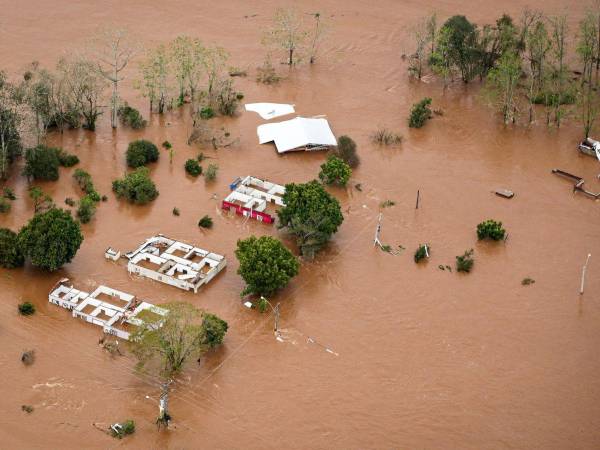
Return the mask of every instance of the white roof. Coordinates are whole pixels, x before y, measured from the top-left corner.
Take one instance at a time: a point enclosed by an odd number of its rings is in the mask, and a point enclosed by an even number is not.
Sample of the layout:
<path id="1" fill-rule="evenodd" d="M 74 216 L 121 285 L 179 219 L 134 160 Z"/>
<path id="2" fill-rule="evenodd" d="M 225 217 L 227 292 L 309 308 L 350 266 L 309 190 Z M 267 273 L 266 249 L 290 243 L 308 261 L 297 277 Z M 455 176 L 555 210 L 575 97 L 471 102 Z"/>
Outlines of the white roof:
<path id="1" fill-rule="evenodd" d="M 271 103 L 254 103 L 250 104 L 245 104 L 246 111 L 250 111 L 258 113 L 260 117 L 266 120 L 272 119 L 281 116 L 293 113 L 295 112 L 294 105 L 287 104 Z"/>
<path id="2" fill-rule="evenodd" d="M 308 118 L 298 117 L 293 119 L 281 122 L 264 124 L 257 127 L 257 133 L 261 144 L 274 141 L 278 152 L 282 153 L 302 147 L 311 145 L 318 146 L 333 146 L 337 145 L 336 139 L 332 132 L 326 119 L 322 118 Z"/>

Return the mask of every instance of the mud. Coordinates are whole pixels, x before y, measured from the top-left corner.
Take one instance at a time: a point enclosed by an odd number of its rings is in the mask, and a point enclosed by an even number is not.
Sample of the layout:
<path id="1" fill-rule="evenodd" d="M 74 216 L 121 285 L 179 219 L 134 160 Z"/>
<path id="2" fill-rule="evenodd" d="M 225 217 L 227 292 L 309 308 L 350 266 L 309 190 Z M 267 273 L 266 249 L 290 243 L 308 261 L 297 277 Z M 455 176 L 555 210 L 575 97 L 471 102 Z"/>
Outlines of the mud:
<path id="1" fill-rule="evenodd" d="M 2 375 L 0 440 L 3 448 L 248 448 L 591 449 L 600 447 L 600 361 L 596 354 L 600 344 L 599 203 L 572 192 L 572 184 L 549 173 L 556 167 L 584 177 L 589 190 L 600 191 L 598 162 L 574 150 L 582 131 L 573 116 L 559 131 L 543 126 L 505 128 L 481 100 L 477 86 L 452 85 L 445 93 L 440 83 L 409 81 L 401 55 L 412 49 L 406 32 L 420 17 L 435 9 L 442 18 L 462 12 L 481 25 L 506 12 L 516 17 L 526 3 L 401 1 L 298 2 L 302 11 L 332 14 L 333 31 L 316 66 L 299 66 L 277 87 L 258 86 L 251 76 L 235 80 L 248 101 L 293 102 L 299 115 L 326 114 L 336 135 L 349 134 L 357 141 L 362 162 L 351 179 L 363 189 L 330 190 L 341 201 L 346 220 L 329 246 L 311 263 L 302 263 L 300 275 L 273 300 L 281 302 L 283 343 L 273 339 L 271 316 L 244 309 L 238 296 L 243 286 L 233 252 L 237 240 L 253 234 L 282 235 L 273 227 L 222 214 L 218 205 L 233 177 L 250 174 L 281 182 L 302 182 L 315 178 L 324 153 L 277 155 L 273 147 L 257 145 L 255 129 L 262 119 L 250 112 L 222 123 L 241 143 L 233 148 L 203 151 L 221 168 L 213 184 L 186 176 L 182 164 L 199 150 L 185 145 L 191 124 L 186 108 L 152 118 L 145 131 L 111 130 L 106 114 L 95 134 L 79 130 L 50 135 L 49 141 L 77 154 L 101 194 L 109 195 L 90 224 L 83 226 L 85 240 L 74 261 L 55 274 L 45 274 L 32 268 L 0 272 L 0 366 Z M 74 51 L 98 24 L 116 22 L 129 27 L 148 46 L 186 33 L 227 47 L 236 66 L 253 70 L 264 58 L 259 37 L 279 2 L 130 2 L 1 1 L 0 6 L 0 62 L 12 74 L 34 59 L 52 65 L 64 51 Z M 231 327 L 223 348 L 190 367 L 177 381 L 170 404 L 175 426 L 168 432 L 155 432 L 157 379 L 134 373 L 132 357 L 113 357 L 98 346 L 99 331 L 47 302 L 48 289 L 64 275 L 88 290 L 100 282 L 156 302 L 189 301 L 226 319 Z M 228 255 L 229 267 L 196 296 L 146 279 L 129 278 L 125 266 L 102 259 L 106 246 L 129 251 L 146 237 L 159 232 Z M 129 141 L 139 137 L 173 144 L 176 156 L 171 166 L 166 151 L 151 170 L 161 196 L 146 208 L 118 202 L 110 190 L 111 181 L 125 172 L 124 152 Z M 0 226 L 18 229 L 33 213 L 19 168 L 8 182 L 18 196 L 11 213 L 0 217 Z M 426 95 L 445 112 L 420 130 L 409 130 L 405 123 L 411 104 Z M 502 220 L 510 234 L 506 244 L 477 243 L 474 226 L 487 217 Z M 62 169 L 60 182 L 39 184 L 58 202 L 81 195 L 71 176 L 73 169 Z M 406 137 L 399 149 L 381 149 L 369 143 L 369 136 L 380 124 L 398 130 Z M 389 199 L 397 203 L 384 211 L 382 242 L 407 249 L 396 257 L 374 248 L 372 241 L 380 203 Z M 114 440 L 92 425 L 134 418 L 138 431 L 123 441 Z M 568 11 L 573 28 L 585 8 L 581 1 L 528 2 L 550 14 Z M 466 276 L 437 269 L 470 248 L 475 248 L 475 270 Z M 133 91 L 134 63 L 123 86 L 124 97 L 148 115 L 146 103 Z M 431 259 L 421 267 L 414 264 L 411 253 L 423 242 L 431 243 Z M 578 294 L 580 274 L 587 253 L 592 253 L 584 297 Z M 33 317 L 19 317 L 15 304 L 27 299 L 39 309 Z M 205 213 L 215 218 L 215 228 L 205 231 L 195 225 Z M 36 362 L 27 368 L 19 361 L 22 351 L 34 348 Z M 517 193 L 511 201 L 492 195 L 498 187 Z M 416 190 L 421 190 L 421 207 L 415 211 Z M 22 413 L 22 404 L 33 405 L 34 413 Z M 521 286 L 524 277 L 534 278 L 535 285 Z M 170 214 L 174 206 L 181 210 L 180 218 Z"/>

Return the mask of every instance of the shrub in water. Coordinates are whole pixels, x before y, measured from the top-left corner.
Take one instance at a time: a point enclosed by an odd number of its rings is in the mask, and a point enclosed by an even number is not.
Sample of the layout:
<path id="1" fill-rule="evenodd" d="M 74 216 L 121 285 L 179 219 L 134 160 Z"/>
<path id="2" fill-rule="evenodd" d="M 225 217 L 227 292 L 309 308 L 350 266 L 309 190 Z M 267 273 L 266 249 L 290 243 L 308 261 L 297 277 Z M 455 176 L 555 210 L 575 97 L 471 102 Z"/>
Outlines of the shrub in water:
<path id="1" fill-rule="evenodd" d="M 28 316 L 34 314 L 36 310 L 35 306 L 32 303 L 28 302 L 24 302 L 18 305 L 18 310 L 21 315 Z"/>
<path id="2" fill-rule="evenodd" d="M 76 214 L 79 219 L 81 223 L 88 223 L 92 218 L 96 211 L 96 201 L 87 195 L 80 200 L 78 208 Z"/>
<path id="3" fill-rule="evenodd" d="M 318 176 L 322 182 L 329 185 L 334 184 L 340 186 L 345 186 L 350 178 L 352 171 L 350 167 L 341 159 L 335 156 L 330 156 L 327 161 L 321 165 L 321 170 Z"/>
<path id="4" fill-rule="evenodd" d="M 417 103 L 413 105 L 409 119 L 409 127 L 414 128 L 421 128 L 426 122 L 426 121 L 432 117 L 432 112 L 428 105 L 431 105 L 432 99 L 430 98 L 425 98 Z"/>
<path id="5" fill-rule="evenodd" d="M 464 252 L 464 254 L 460 256 L 456 256 L 456 270 L 459 272 L 464 272 L 468 273 L 472 269 L 474 262 L 473 254 L 475 250 L 471 249 Z"/>
<path id="6" fill-rule="evenodd" d="M 414 255 L 414 259 L 415 263 L 419 263 L 422 260 L 427 257 L 430 252 L 430 246 L 427 244 L 423 244 L 419 246 Z"/>
<path id="7" fill-rule="evenodd" d="M 25 155 L 25 159 L 26 163 L 23 171 L 23 175 L 38 180 L 45 180 L 56 181 L 59 177 L 58 169 L 60 165 L 60 161 L 58 155 L 59 149 L 49 147 L 42 145 L 36 147 L 27 149 Z"/>
<path id="8" fill-rule="evenodd" d="M 116 425 L 110 429 L 112 436 L 121 439 L 126 436 L 135 433 L 135 422 L 132 420 L 127 420 L 123 422 Z"/>
<path id="9" fill-rule="evenodd" d="M 8 213 L 11 209 L 11 205 L 9 201 L 4 198 L 0 198 L 0 213 Z"/>
<path id="10" fill-rule="evenodd" d="M 133 172 L 128 174 L 122 179 L 114 180 L 112 186 L 113 190 L 118 198 L 125 197 L 130 203 L 141 204 L 145 204 L 155 199 L 159 194 L 154 183 L 149 176 L 149 170 L 144 167 L 140 167 Z"/>
<path id="11" fill-rule="evenodd" d="M 180 211 L 176 206 L 174 209 L 173 207 L 172 214 L 175 216 L 180 216 Z"/>
<path id="12" fill-rule="evenodd" d="M 485 239 L 489 239 L 497 241 L 504 239 L 506 231 L 502 226 L 502 222 L 498 222 L 490 219 L 483 222 L 477 225 L 477 235 L 479 240 Z"/>
<path id="13" fill-rule="evenodd" d="M 71 167 L 79 163 L 79 158 L 75 155 L 74 154 L 70 154 L 61 149 L 58 149 L 57 155 L 58 155 L 60 165 L 64 167 Z"/>
<path id="14" fill-rule="evenodd" d="M 136 140 L 129 144 L 126 154 L 127 163 L 129 167 L 135 168 L 146 165 L 148 163 L 157 161 L 159 157 L 159 152 L 157 147 L 152 142 L 145 140 Z"/>
<path id="15" fill-rule="evenodd" d="M 394 133 L 386 128 L 380 128 L 371 135 L 371 141 L 377 144 L 387 146 L 399 144 L 402 142 L 402 135 Z"/>
<path id="16" fill-rule="evenodd" d="M 3 190 L 3 197 L 9 200 L 16 200 L 16 196 L 15 195 L 14 190 L 8 187 L 5 187 Z"/>
<path id="17" fill-rule="evenodd" d="M 211 181 L 215 180 L 217 175 L 218 167 L 216 164 L 209 164 L 205 173 L 205 178 L 207 181 Z"/>
<path id="18" fill-rule="evenodd" d="M 360 158 L 358 156 L 356 152 L 356 145 L 355 141 L 348 136 L 344 135 L 338 138 L 338 142 L 337 147 L 335 151 L 336 156 L 342 159 L 350 168 L 354 168 L 358 166 L 360 162 Z"/>
<path id="19" fill-rule="evenodd" d="M 206 215 L 199 220 L 198 225 L 199 227 L 206 228 L 212 228 L 213 224 L 213 221 L 210 216 Z"/>
<path id="20" fill-rule="evenodd" d="M 185 171 L 190 175 L 195 177 L 199 176 L 202 172 L 202 168 L 196 159 L 188 159 L 185 164 Z"/>
<path id="21" fill-rule="evenodd" d="M 117 114 L 123 124 L 128 125 L 134 129 L 140 129 L 146 126 L 147 122 L 138 110 L 129 106 L 126 102 L 125 104 L 118 109 Z"/>
<path id="22" fill-rule="evenodd" d="M 71 207 L 73 207 L 74 206 L 76 202 L 72 198 L 68 197 L 65 200 L 65 204 L 66 204 Z"/>
<path id="23" fill-rule="evenodd" d="M 202 108 L 201 109 L 199 113 L 201 119 L 207 120 L 212 118 L 215 117 L 215 113 L 212 107 L 207 106 Z"/>

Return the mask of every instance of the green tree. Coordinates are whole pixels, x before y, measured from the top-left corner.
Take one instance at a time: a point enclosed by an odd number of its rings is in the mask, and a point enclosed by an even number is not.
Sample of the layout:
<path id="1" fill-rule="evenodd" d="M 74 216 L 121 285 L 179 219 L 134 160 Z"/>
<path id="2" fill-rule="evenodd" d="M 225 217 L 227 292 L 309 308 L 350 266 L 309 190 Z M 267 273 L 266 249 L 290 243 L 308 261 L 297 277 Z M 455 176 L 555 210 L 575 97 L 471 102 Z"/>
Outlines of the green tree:
<path id="1" fill-rule="evenodd" d="M 343 222 L 343 216 L 339 202 L 327 192 L 319 182 L 315 180 L 302 184 L 286 184 L 286 191 L 283 197 L 284 207 L 277 211 L 279 219 L 279 228 L 285 228 L 290 234 L 294 235 L 303 255 L 310 258 L 327 243 Z"/>
<path id="2" fill-rule="evenodd" d="M 136 84 L 137 89 L 139 89 L 143 96 L 149 100 L 150 111 L 153 111 L 155 106 L 158 113 L 162 114 L 170 102 L 171 85 L 170 84 L 170 57 L 168 49 L 164 45 L 161 45 L 148 51 L 145 58 L 141 61 L 140 66 L 142 77 Z"/>
<path id="3" fill-rule="evenodd" d="M 196 177 L 202 174 L 202 168 L 196 159 L 188 159 L 185 163 L 184 167 L 186 172 L 190 175 L 194 177 Z"/>
<path id="4" fill-rule="evenodd" d="M 96 211 L 96 204 L 97 202 L 92 199 L 88 194 L 80 200 L 78 208 L 76 214 L 79 219 L 82 223 L 86 223 L 90 222 L 94 215 Z"/>
<path id="5" fill-rule="evenodd" d="M 479 240 L 488 239 L 497 241 L 503 239 L 504 239 L 506 231 L 502 226 L 502 222 L 497 221 L 489 219 L 477 225 L 477 235 Z"/>
<path id="6" fill-rule="evenodd" d="M 451 68 L 455 67 L 459 70 L 462 79 L 466 84 L 475 77 L 480 69 L 481 55 L 478 39 L 478 33 L 477 26 L 468 21 L 466 17 L 461 15 L 457 15 L 448 19 L 441 28 L 439 36 L 436 50 L 439 56 L 433 59 L 439 66 Z"/>
<path id="7" fill-rule="evenodd" d="M 58 169 L 60 165 L 60 160 L 58 154 L 60 149 L 44 146 L 46 145 L 39 145 L 36 147 L 27 149 L 25 155 L 26 164 L 22 174 L 36 180 L 45 180 L 56 181 L 59 177 L 59 173 Z"/>
<path id="8" fill-rule="evenodd" d="M 345 186 L 350 178 L 352 173 L 351 168 L 341 159 L 335 156 L 331 155 L 325 163 L 320 166 L 321 170 L 318 176 L 323 183 L 330 185 L 334 184 L 340 186 Z"/>
<path id="9" fill-rule="evenodd" d="M 20 267 L 24 265 L 24 257 L 18 245 L 18 235 L 10 229 L 4 228 L 0 228 L 0 266 L 9 269 Z"/>
<path id="10" fill-rule="evenodd" d="M 161 377 L 164 380 L 162 398 L 168 398 L 169 385 L 173 378 L 183 370 L 188 362 L 195 360 L 208 350 L 222 341 L 227 325 L 220 322 L 216 316 L 204 314 L 192 304 L 186 303 L 173 303 L 160 306 L 168 310 L 168 314 L 164 316 L 156 314 L 144 318 L 143 325 L 133 334 L 128 342 L 132 352 L 138 359 L 137 369 L 153 373 Z M 170 419 L 169 411 L 161 406 L 157 420 L 157 424 L 167 426 Z"/>
<path id="11" fill-rule="evenodd" d="M 18 235 L 18 244 L 25 257 L 30 259 L 32 265 L 39 267 L 48 271 L 55 271 L 65 264 L 70 262 L 77 252 L 83 240 L 79 224 L 73 219 L 70 213 L 61 209 L 53 208 L 46 212 L 35 215 L 20 231 Z"/>
<path id="12" fill-rule="evenodd" d="M 486 91 L 503 115 L 504 125 L 516 121 L 517 115 L 517 92 L 519 80 L 522 73 L 520 56 L 513 52 L 505 52 L 498 61 L 495 67 L 490 70 L 486 82 Z"/>
<path id="13" fill-rule="evenodd" d="M 251 294 L 269 296 L 278 290 L 286 286 L 292 278 L 298 274 L 299 264 L 297 260 L 289 250 L 277 239 L 269 236 L 258 237 L 252 236 L 243 240 L 238 240 L 235 253 L 239 263 L 238 274 L 246 281 L 246 286 L 240 296 Z"/>
<path id="14" fill-rule="evenodd" d="M 34 207 L 34 213 L 37 214 L 42 212 L 46 212 L 54 207 L 54 203 L 52 198 L 40 188 L 36 186 L 31 186 L 29 189 L 29 197 L 32 199 Z"/>
<path id="15" fill-rule="evenodd" d="M 212 349 L 222 344 L 228 328 L 228 323 L 215 315 L 208 313 L 204 313 L 202 320 L 202 336 L 201 340 L 203 344 Z"/>
<path id="16" fill-rule="evenodd" d="M 413 104 L 409 118 L 408 123 L 410 128 L 421 128 L 426 122 L 426 121 L 432 117 L 432 112 L 429 106 L 431 105 L 432 99 L 430 98 L 425 98 L 420 101 L 414 104 Z"/>
<path id="17" fill-rule="evenodd" d="M 159 151 L 156 145 L 149 141 L 145 140 L 136 140 L 129 143 L 126 154 L 127 163 L 129 167 L 136 168 L 158 160 L 159 156 Z"/>
<path id="18" fill-rule="evenodd" d="M 598 25 L 596 16 L 593 13 L 589 12 L 580 23 L 579 39 L 576 50 L 582 65 L 581 85 L 578 98 L 581 112 L 580 116 L 584 130 L 585 137 L 588 138 L 598 115 L 600 106 L 593 79 L 594 58 L 597 53 L 598 39 Z"/>
<path id="19" fill-rule="evenodd" d="M 112 188 L 118 198 L 125 197 L 129 202 L 137 204 L 145 204 L 155 199 L 159 194 L 159 193 L 155 185 L 149 176 L 149 170 L 145 167 L 138 167 L 135 171 L 128 174 L 122 179 L 113 180 Z"/>

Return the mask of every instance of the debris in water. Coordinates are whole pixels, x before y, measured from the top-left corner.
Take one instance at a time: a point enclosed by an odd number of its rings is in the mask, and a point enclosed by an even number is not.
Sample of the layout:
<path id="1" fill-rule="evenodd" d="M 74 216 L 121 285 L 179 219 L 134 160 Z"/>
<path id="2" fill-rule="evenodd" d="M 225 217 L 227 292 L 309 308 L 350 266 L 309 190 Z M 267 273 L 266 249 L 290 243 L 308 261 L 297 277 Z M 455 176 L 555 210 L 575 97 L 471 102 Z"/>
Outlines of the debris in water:
<path id="1" fill-rule="evenodd" d="M 512 191 L 504 189 L 497 189 L 495 192 L 496 195 L 502 197 L 509 199 L 514 197 L 514 193 Z"/>
<path id="2" fill-rule="evenodd" d="M 22 363 L 28 366 L 32 364 L 34 364 L 33 363 L 35 359 L 35 351 L 33 350 L 29 350 L 24 352 L 23 351 L 21 358 Z"/>
<path id="3" fill-rule="evenodd" d="M 535 280 L 531 278 L 527 277 L 528 278 L 524 278 L 521 283 L 523 286 L 527 286 L 535 283 Z"/>
<path id="4" fill-rule="evenodd" d="M 23 411 L 29 414 L 33 412 L 34 411 L 34 407 L 30 405 L 22 405 L 21 407 L 22 411 Z"/>

